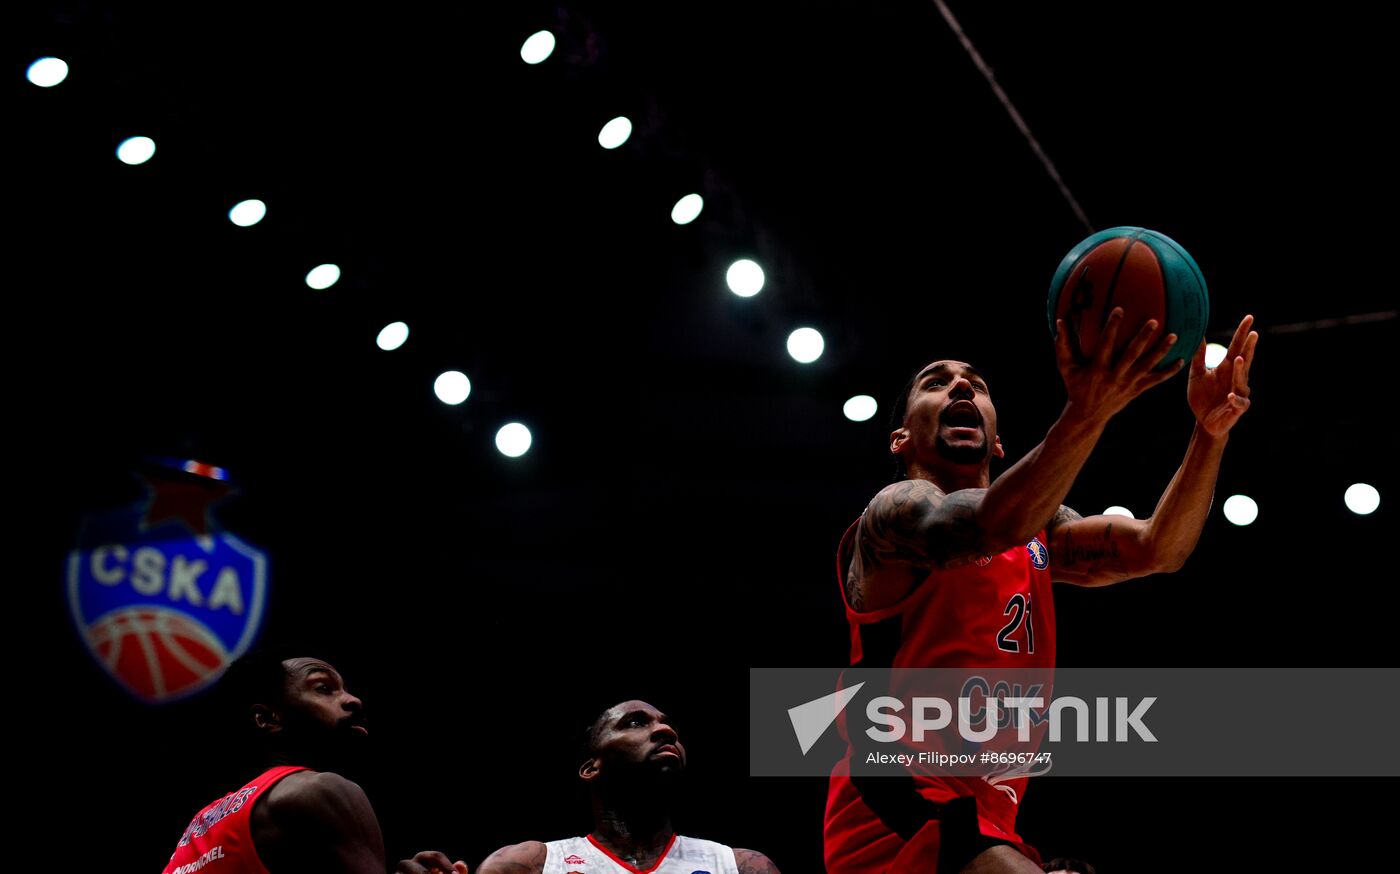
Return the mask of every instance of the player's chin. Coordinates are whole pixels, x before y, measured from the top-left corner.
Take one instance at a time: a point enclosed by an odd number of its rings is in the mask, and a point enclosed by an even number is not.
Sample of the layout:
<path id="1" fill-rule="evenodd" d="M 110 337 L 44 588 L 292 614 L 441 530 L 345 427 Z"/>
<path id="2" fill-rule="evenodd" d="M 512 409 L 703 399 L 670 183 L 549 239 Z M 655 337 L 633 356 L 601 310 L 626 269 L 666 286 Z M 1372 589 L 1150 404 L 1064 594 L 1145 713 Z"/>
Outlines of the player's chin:
<path id="1" fill-rule="evenodd" d="M 983 435 L 979 435 L 973 440 L 951 440 L 941 436 L 937 443 L 938 452 L 945 460 L 957 464 L 980 464 L 988 459 L 990 452 L 990 445 Z"/>

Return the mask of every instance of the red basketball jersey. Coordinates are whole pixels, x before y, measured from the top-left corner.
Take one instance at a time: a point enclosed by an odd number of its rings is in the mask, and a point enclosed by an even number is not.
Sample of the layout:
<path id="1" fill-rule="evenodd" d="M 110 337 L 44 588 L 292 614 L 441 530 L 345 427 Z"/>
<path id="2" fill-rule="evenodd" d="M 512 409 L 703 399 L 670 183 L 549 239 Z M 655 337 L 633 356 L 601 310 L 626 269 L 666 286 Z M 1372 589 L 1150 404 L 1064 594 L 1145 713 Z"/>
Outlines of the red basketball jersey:
<path id="1" fill-rule="evenodd" d="M 846 600 L 845 585 L 859 520 L 844 535 L 837 556 L 838 581 L 851 632 L 851 665 L 857 667 L 1031 669 L 1054 668 L 1055 630 L 1049 557 L 1044 530 L 1027 543 L 952 569 L 935 569 L 897 604 L 875 611 L 858 613 Z M 1033 859 L 1039 858 L 1015 833 L 1015 814 L 1028 780 L 1025 776 L 991 782 L 985 778 L 911 774 L 906 786 L 895 786 L 880 799 L 866 798 L 850 777 L 851 749 L 835 767 L 830 778 L 825 820 L 825 858 L 830 874 L 860 874 L 901 870 L 896 858 L 909 859 L 915 870 L 932 871 L 938 850 L 938 824 L 922 830 L 912 842 L 900 836 L 892 826 L 900 818 L 889 814 L 890 806 L 912 801 L 911 808 L 918 808 L 921 798 L 939 805 L 962 795 L 975 797 L 980 830 L 984 836 L 1011 842 Z"/>
<path id="2" fill-rule="evenodd" d="M 308 769 L 298 766 L 279 766 L 266 771 L 244 787 L 207 806 L 192 820 L 182 836 L 163 874 L 194 874 L 209 866 L 209 874 L 269 874 L 256 852 L 250 829 L 251 812 L 258 798 L 275 784 L 290 774 Z"/>

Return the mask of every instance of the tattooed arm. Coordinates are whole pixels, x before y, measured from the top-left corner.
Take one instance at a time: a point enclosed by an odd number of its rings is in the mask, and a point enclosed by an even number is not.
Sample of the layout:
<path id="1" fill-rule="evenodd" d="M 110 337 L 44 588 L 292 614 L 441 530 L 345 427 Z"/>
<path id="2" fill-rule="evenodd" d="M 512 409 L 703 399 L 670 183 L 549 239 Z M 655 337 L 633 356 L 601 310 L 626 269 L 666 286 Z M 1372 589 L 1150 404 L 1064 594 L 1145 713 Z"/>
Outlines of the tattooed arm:
<path id="1" fill-rule="evenodd" d="M 1048 526 L 1049 549 L 1053 579 L 1083 586 L 1102 586 L 1142 576 L 1179 570 L 1193 551 L 1209 511 L 1224 440 L 1205 440 L 1198 434 L 1193 437 L 1191 448 L 1149 520 L 1141 520 L 1120 516 L 1095 516 L 1084 518 L 1068 507 L 1062 507 Z"/>
<path id="2" fill-rule="evenodd" d="M 1071 508 L 1062 506 L 1047 527 L 1052 576 L 1055 581 L 1085 586 L 1102 586 L 1158 571 L 1143 564 L 1142 534 L 1147 525 L 1144 521 L 1121 516 L 1096 516 L 1086 519 Z"/>
<path id="3" fill-rule="evenodd" d="M 867 569 L 899 562 L 925 567 L 944 566 L 960 558 L 982 554 L 988 539 L 976 516 L 976 508 L 986 494 L 987 489 L 967 489 L 946 493 L 929 480 L 915 479 L 894 483 L 877 494 L 862 517 L 857 530 L 858 563 Z"/>
<path id="4" fill-rule="evenodd" d="M 982 555 L 998 553 L 1032 537 L 1056 511 L 1102 433 L 1108 418 L 1147 386 L 1158 384 L 1167 377 L 1150 371 L 1150 365 L 1161 357 L 1165 344 L 1149 355 L 1143 353 L 1156 325 L 1149 321 L 1119 365 L 1106 376 L 1100 369 L 1111 367 L 1105 359 L 1099 368 L 1074 368 L 1062 332 L 1059 347 L 1068 383 L 1075 387 L 1059 419 L 1053 424 L 1042 441 L 987 488 L 969 488 L 946 492 L 929 479 L 910 479 L 887 486 L 870 502 L 857 530 L 857 548 L 848 582 L 852 605 L 860 610 L 858 599 L 885 601 L 887 597 L 870 591 L 873 578 L 892 568 L 925 569 L 954 565 Z M 908 591 L 902 581 L 884 587 Z M 1110 383 L 1083 388 L 1081 382 Z M 1115 321 L 1121 318 L 1121 310 L 1115 310 Z"/>
<path id="5" fill-rule="evenodd" d="M 1238 327 L 1224 361 L 1215 369 L 1207 370 L 1204 363 L 1204 341 L 1193 358 L 1188 385 L 1188 401 L 1198 420 L 1185 457 L 1148 520 L 1138 520 L 1115 516 L 1084 517 L 1063 506 L 1049 524 L 1050 557 L 1054 579 L 1086 586 L 1100 586 L 1154 573 L 1179 570 L 1194 549 L 1210 509 L 1215 484 L 1228 433 L 1249 406 L 1248 375 L 1258 335 L 1250 330 L 1253 316 L 1246 316 Z"/>
<path id="6" fill-rule="evenodd" d="M 1084 517 L 1063 506 L 1048 525 L 1049 548 L 1053 579 L 1085 586 L 1101 586 L 1155 573 L 1172 572 L 1180 569 L 1195 547 L 1209 511 L 1220 461 L 1226 441 L 1225 437 L 1213 438 L 1197 427 L 1186 456 L 1149 519 L 1139 520 L 1121 516 Z"/>
<path id="7" fill-rule="evenodd" d="M 897 602 L 933 568 L 951 566 L 982 555 L 999 553 L 1032 537 L 1056 511 L 1111 418 L 1139 394 L 1171 377 L 1178 368 L 1154 370 L 1176 339 L 1175 335 L 1163 335 L 1156 320 L 1147 320 L 1117 358 L 1112 354 L 1123 315 L 1122 308 L 1114 308 L 1091 359 L 1081 364 L 1071 352 L 1069 334 L 1062 321 L 1057 323 L 1056 360 L 1068 395 L 1064 409 L 1043 440 L 986 488 L 971 488 L 945 492 L 930 480 L 916 479 L 894 484 L 881 491 L 866 510 L 857 533 L 857 547 L 846 578 L 847 602 L 857 611 L 873 611 Z"/>
<path id="8" fill-rule="evenodd" d="M 1175 370 L 1153 371 L 1176 338 L 1172 335 L 1161 337 L 1156 321 L 1146 321 L 1116 361 L 1111 353 L 1124 312 L 1115 307 L 1092 361 L 1080 365 L 1071 354 L 1067 331 L 1061 326 L 1056 342 L 1057 363 L 1068 392 L 1067 404 L 1042 441 L 988 487 L 945 492 L 930 480 L 915 479 L 894 484 L 881 491 L 868 507 L 860 531 L 860 559 L 868 569 L 891 559 L 923 567 L 943 566 L 956 560 L 1004 550 L 1031 537 L 1057 509 L 1112 416 L 1143 391 L 1168 379 Z M 946 384 L 931 378 L 929 385 Z"/>

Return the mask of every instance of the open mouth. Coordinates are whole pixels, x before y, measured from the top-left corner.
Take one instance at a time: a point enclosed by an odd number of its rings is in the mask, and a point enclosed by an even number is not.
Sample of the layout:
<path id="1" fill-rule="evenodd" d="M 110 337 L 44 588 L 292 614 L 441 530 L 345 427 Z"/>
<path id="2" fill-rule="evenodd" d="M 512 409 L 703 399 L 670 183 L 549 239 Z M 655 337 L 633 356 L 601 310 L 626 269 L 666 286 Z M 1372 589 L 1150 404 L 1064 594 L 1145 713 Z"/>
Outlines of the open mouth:
<path id="1" fill-rule="evenodd" d="M 948 407 L 941 416 L 941 425 L 952 428 L 977 428 L 981 426 L 981 418 L 980 413 L 973 402 L 963 400 L 956 402 Z"/>

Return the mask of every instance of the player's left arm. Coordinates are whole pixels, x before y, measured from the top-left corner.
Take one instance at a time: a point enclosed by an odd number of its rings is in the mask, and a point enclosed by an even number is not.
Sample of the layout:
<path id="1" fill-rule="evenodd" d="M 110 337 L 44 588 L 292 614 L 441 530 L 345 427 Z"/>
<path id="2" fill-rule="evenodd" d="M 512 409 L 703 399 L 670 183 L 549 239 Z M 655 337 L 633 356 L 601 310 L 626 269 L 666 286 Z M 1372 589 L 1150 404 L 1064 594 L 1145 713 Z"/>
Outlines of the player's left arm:
<path id="1" fill-rule="evenodd" d="M 778 868 L 763 854 L 753 850 L 734 848 L 734 853 L 738 871 L 742 874 L 779 874 Z"/>
<path id="2" fill-rule="evenodd" d="M 1214 369 L 1206 369 L 1204 341 L 1193 356 L 1188 379 L 1188 401 L 1197 421 L 1184 459 L 1160 499 L 1151 517 L 1143 521 L 1119 516 L 1083 517 L 1063 505 L 1047 526 L 1053 579 L 1085 586 L 1100 586 L 1150 574 L 1179 570 L 1194 549 L 1209 512 L 1221 459 L 1231 429 L 1250 405 L 1248 376 L 1259 334 L 1250 330 L 1253 318 L 1247 315 L 1238 326 L 1224 360 Z"/>

